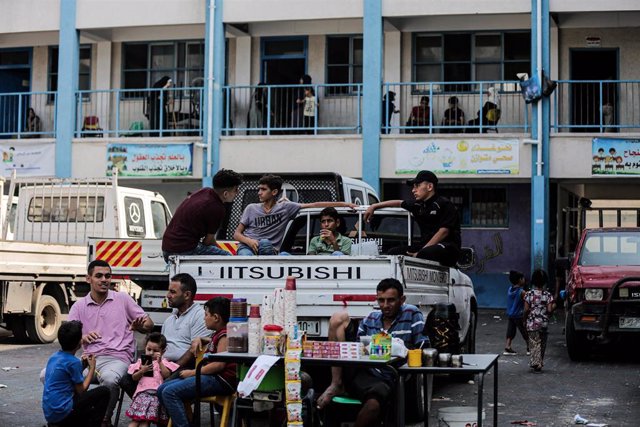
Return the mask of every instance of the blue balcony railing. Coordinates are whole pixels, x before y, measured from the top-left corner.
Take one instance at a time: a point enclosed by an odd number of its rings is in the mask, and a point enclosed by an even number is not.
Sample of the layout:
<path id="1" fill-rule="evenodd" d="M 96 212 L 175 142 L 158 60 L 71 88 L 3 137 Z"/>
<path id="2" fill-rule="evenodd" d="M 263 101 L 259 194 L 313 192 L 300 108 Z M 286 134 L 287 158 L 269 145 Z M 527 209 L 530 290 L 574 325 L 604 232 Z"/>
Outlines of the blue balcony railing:
<path id="1" fill-rule="evenodd" d="M 300 85 L 225 86 L 224 91 L 224 109 L 223 132 L 227 135 L 317 134 L 348 133 L 356 134 L 361 132 L 362 84 L 315 84 L 310 86 L 309 96 L 315 98 L 315 104 L 309 99 L 305 100 L 305 87 Z"/>
<path id="2" fill-rule="evenodd" d="M 423 133 L 427 134 L 444 133 L 527 133 L 531 129 L 530 108 L 524 101 L 518 90 L 517 81 L 488 81 L 484 82 L 421 82 L 385 83 L 383 89 L 381 133 Z M 455 105 L 458 109 L 451 109 Z"/>
<path id="3" fill-rule="evenodd" d="M 161 137 L 202 135 L 203 128 L 201 110 L 203 87 L 188 87 L 186 88 L 149 89 L 123 89 L 79 91 L 76 98 L 77 105 L 76 114 L 76 137 L 100 137 L 104 136 L 123 137 Z"/>
<path id="4" fill-rule="evenodd" d="M 13 138 L 49 138 L 55 136 L 55 114 L 56 92 L 22 92 L 20 93 L 0 93 L 0 139 Z"/>
<path id="5" fill-rule="evenodd" d="M 640 132 L 640 80 L 608 80 L 604 81 L 596 80 L 583 81 L 569 80 L 560 80 L 553 96 L 552 113 L 553 111 L 552 128 L 557 132 L 589 132 L 594 133 L 617 132 Z"/>

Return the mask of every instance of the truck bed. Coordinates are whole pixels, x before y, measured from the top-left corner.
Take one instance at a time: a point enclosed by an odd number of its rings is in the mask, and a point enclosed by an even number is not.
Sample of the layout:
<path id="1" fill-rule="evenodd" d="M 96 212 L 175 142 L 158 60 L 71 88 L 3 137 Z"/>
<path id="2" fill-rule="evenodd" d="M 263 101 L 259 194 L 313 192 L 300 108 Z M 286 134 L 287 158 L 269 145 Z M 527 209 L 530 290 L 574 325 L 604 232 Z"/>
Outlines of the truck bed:
<path id="1" fill-rule="evenodd" d="M 86 245 L 68 245 L 0 240 L 0 269 L 3 275 L 30 277 L 34 278 L 42 276 L 62 276 L 75 278 L 82 272 L 86 271 Z"/>

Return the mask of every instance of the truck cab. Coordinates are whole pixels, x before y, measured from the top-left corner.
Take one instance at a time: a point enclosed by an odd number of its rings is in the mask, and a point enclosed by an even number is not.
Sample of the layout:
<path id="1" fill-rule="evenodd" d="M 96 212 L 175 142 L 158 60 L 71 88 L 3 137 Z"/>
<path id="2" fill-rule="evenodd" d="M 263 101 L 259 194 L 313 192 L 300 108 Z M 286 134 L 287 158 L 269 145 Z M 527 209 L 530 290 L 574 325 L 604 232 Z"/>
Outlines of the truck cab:
<path id="1" fill-rule="evenodd" d="M 583 230 L 574 255 L 570 258 L 570 271 L 568 276 L 566 305 L 567 313 L 565 328 L 568 354 L 572 360 L 583 360 L 588 354 L 589 346 L 596 343 L 607 344 L 613 339 L 624 340 L 640 335 L 640 228 L 612 227 L 614 228 L 596 228 Z"/>

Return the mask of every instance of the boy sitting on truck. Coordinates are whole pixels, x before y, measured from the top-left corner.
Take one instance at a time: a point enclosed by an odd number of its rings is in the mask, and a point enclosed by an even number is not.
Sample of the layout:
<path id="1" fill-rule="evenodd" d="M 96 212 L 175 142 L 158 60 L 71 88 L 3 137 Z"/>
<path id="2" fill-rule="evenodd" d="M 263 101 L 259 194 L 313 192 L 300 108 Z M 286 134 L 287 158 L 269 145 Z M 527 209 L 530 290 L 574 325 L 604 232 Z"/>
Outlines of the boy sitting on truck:
<path id="1" fill-rule="evenodd" d="M 341 223 L 338 213 L 334 207 L 327 207 L 322 210 L 320 214 L 320 235 L 311 239 L 307 255 L 350 255 L 352 243 L 350 238 L 341 235 L 337 230 Z"/>
<path id="2" fill-rule="evenodd" d="M 429 338 L 422 334 L 425 324 L 423 314 L 415 305 L 405 304 L 406 298 L 403 294 L 403 286 L 398 280 L 391 278 L 381 280 L 376 289 L 376 300 L 381 310 L 372 312 L 360 322 L 357 332 L 357 337 L 368 336 L 384 331 L 403 341 L 408 349 L 429 347 Z M 357 417 L 356 426 L 370 426 L 379 425 L 383 406 L 390 400 L 393 387 L 393 380 L 384 372 L 377 369 L 359 369 L 344 371 L 338 367 L 332 367 L 332 382 L 322 395 L 317 399 L 317 405 L 321 409 L 327 406 L 334 396 L 347 392 L 364 403 Z M 332 341 L 346 341 L 349 337 L 351 320 L 346 310 L 333 314 L 330 320 L 328 339 Z"/>
<path id="3" fill-rule="evenodd" d="M 245 209 L 233 236 L 239 243 L 237 254 L 242 256 L 261 255 L 276 255 L 280 248 L 284 235 L 284 231 L 289 220 L 295 217 L 301 208 L 347 207 L 356 208 L 356 204 L 343 202 L 321 202 L 301 204 L 284 199 L 278 200 L 283 183 L 282 177 L 274 175 L 265 175 L 259 180 L 258 195 L 260 203 L 249 204 Z"/>

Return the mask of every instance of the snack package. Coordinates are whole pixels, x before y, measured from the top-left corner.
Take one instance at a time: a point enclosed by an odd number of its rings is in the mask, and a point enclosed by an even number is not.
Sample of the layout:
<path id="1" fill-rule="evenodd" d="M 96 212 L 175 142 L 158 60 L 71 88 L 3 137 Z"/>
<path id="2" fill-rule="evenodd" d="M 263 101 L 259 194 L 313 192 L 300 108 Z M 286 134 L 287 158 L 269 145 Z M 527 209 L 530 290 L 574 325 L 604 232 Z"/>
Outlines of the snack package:
<path id="1" fill-rule="evenodd" d="M 382 332 L 372 336 L 370 347 L 370 353 L 369 358 L 372 360 L 388 360 L 391 358 L 392 336 L 386 333 Z"/>
<path id="2" fill-rule="evenodd" d="M 300 369 L 301 367 L 300 360 L 285 360 L 285 381 L 300 381 Z"/>
<path id="3" fill-rule="evenodd" d="M 287 410 L 288 422 L 291 423 L 300 422 L 301 424 L 303 420 L 302 417 L 302 402 L 299 403 L 289 403 L 285 406 L 287 406 Z"/>
<path id="4" fill-rule="evenodd" d="M 300 361 L 301 355 L 301 354 L 300 350 L 294 350 L 288 349 L 285 353 L 285 360 L 288 361 Z"/>
<path id="5" fill-rule="evenodd" d="M 288 381 L 285 383 L 286 401 L 289 402 L 297 402 L 302 400 L 301 392 L 301 381 Z"/>

